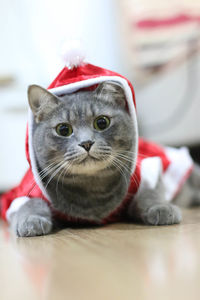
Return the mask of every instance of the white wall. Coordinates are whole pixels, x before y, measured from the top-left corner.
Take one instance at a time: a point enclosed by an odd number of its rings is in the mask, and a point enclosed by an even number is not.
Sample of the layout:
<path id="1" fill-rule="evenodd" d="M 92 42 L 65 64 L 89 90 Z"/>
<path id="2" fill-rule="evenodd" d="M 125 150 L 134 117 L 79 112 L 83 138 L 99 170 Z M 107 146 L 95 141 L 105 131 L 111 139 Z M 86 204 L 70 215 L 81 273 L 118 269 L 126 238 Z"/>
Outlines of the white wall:
<path id="1" fill-rule="evenodd" d="M 141 132 L 144 137 L 163 144 L 172 145 L 196 145 L 200 143 L 199 117 L 200 107 L 200 101 L 199 97 L 200 93 L 199 77 L 200 73 L 200 55 L 196 55 L 175 69 L 169 71 L 164 74 L 160 75 L 156 78 L 148 85 L 137 91 L 137 105 L 139 118 L 141 126 Z"/>
<path id="2" fill-rule="evenodd" d="M 0 3 L 1 46 L 3 45 L 0 50 L 0 62 L 1 70 L 7 72 L 16 72 L 18 77 L 24 82 L 36 81 L 49 83 L 54 77 L 60 69 L 62 65 L 59 55 L 59 49 L 64 39 L 81 39 L 86 50 L 88 60 L 96 64 L 119 71 L 121 70 L 119 58 L 116 29 L 115 8 L 114 1 L 110 0 L 60 0 L 56 1 L 52 0 L 8 0 Z"/>

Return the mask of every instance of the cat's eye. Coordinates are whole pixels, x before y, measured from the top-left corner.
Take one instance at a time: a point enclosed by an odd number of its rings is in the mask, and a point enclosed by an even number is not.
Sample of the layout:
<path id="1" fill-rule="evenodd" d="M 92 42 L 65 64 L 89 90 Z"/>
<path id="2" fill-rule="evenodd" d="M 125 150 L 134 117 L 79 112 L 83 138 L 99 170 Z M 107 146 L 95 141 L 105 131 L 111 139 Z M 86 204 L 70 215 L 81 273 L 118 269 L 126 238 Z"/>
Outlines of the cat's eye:
<path id="1" fill-rule="evenodd" d="M 109 127 L 110 123 L 110 118 L 106 116 L 101 116 L 97 117 L 94 121 L 94 127 L 95 129 L 100 131 L 104 130 Z"/>
<path id="2" fill-rule="evenodd" d="M 56 127 L 56 130 L 57 134 L 61 136 L 66 137 L 70 136 L 73 132 L 72 126 L 70 124 L 64 123 L 60 123 L 62 124 L 58 124 Z"/>

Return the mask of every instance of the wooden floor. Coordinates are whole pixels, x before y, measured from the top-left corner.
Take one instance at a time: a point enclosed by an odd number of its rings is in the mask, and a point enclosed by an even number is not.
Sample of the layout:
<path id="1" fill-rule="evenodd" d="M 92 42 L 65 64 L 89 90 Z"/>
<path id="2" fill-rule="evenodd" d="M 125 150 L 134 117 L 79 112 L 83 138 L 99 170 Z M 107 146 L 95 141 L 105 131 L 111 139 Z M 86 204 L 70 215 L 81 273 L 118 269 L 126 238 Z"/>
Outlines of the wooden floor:
<path id="1" fill-rule="evenodd" d="M 0 223 L 0 300 L 38 300 L 42 299 L 55 300 L 63 299 L 76 300 L 129 300 L 154 300 L 177 299 L 186 300 L 200 299 L 200 209 L 184 211 L 184 220 L 181 225 L 158 227 L 151 227 L 128 224 L 116 224 L 94 229 L 66 229 L 45 237 L 27 238 L 15 238 L 4 223 Z"/>

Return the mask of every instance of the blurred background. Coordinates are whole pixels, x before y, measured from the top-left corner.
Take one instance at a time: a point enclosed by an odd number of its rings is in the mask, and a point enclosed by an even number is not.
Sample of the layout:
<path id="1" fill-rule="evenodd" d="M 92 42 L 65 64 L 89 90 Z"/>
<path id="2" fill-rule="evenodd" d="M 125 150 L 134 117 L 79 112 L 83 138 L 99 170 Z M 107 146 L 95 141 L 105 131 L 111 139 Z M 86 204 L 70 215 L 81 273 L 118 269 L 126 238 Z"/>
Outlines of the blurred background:
<path id="1" fill-rule="evenodd" d="M 34 83 L 47 87 L 56 76 L 63 66 L 59 51 L 64 40 L 77 39 L 81 40 L 86 50 L 87 60 L 92 63 L 118 72 L 128 77 L 134 85 L 136 96 L 140 135 L 160 143 L 176 146 L 188 145 L 198 160 L 200 148 L 200 130 L 199 126 L 200 110 L 200 0 L 75 0 L 0 0 L 0 38 L 1 42 L 0 53 L 0 144 L 0 192 L 18 183 L 27 168 L 24 148 L 27 117 L 27 98 L 26 94 L 27 86 Z"/>

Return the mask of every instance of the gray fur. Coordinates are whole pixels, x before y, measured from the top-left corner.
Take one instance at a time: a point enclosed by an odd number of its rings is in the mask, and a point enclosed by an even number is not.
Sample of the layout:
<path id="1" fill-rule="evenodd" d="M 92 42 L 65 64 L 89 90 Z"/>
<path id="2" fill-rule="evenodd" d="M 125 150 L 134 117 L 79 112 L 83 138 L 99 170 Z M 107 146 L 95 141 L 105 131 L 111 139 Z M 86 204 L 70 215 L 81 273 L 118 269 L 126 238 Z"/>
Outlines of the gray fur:
<path id="1" fill-rule="evenodd" d="M 165 195 L 164 187 L 161 175 L 158 182 L 154 189 L 146 189 L 141 191 L 132 201 L 128 209 L 128 216 L 132 219 L 137 219 L 144 222 L 145 224 L 152 225 L 168 225 L 175 224 L 180 222 L 182 218 L 180 209 L 176 206 L 170 203 L 166 202 Z"/>
<path id="2" fill-rule="evenodd" d="M 131 174 L 131 170 L 135 155 L 132 150 L 136 139 L 136 130 L 126 109 L 124 92 L 121 87 L 110 82 L 106 82 L 99 85 L 95 91 L 80 91 L 76 93 L 58 98 L 39 86 L 31 86 L 28 91 L 29 101 L 34 117 L 34 123 L 32 135 L 37 167 L 46 190 L 52 201 L 53 208 L 69 216 L 94 221 L 98 223 L 117 207 L 123 200 L 127 192 Z M 43 200 L 33 199 L 21 207 L 18 212 L 13 214 L 11 220 L 11 225 L 18 236 L 30 236 L 46 234 L 52 230 L 52 219 L 49 207 Z M 109 116 L 111 120 L 110 126 L 104 131 L 95 130 L 93 124 L 96 117 L 101 115 Z M 73 128 L 73 134 L 69 137 L 62 137 L 57 134 L 55 129 L 58 123 L 70 123 Z M 78 145 L 87 140 L 94 142 L 90 150 L 90 159 L 84 149 Z"/>
<path id="3" fill-rule="evenodd" d="M 181 207 L 200 206 L 200 167 L 195 163 L 191 174 L 188 179 L 183 186 L 181 190 L 178 194 L 173 201 L 173 204 L 166 202 L 165 198 L 165 194 L 163 182 L 161 176 L 155 189 L 144 190 L 133 199 L 128 209 L 128 216 L 131 218 L 137 219 L 142 221 L 146 224 L 153 225 L 166 225 L 180 223 L 182 218 L 180 209 L 176 205 L 183 206 Z"/>
<path id="4" fill-rule="evenodd" d="M 11 226 L 13 230 L 16 234 L 18 236 L 31 236 L 42 235 L 50 233 L 52 229 L 53 224 L 52 223 L 51 213 L 50 209 L 46 203 L 43 200 L 36 198 L 31 200 L 30 200 L 22 206 L 20 208 L 17 212 L 12 214 L 11 217 Z"/>
<path id="5" fill-rule="evenodd" d="M 94 92 L 82 91 L 61 97 L 57 106 L 49 115 L 45 115 L 40 107 L 40 113 L 43 117 L 39 123 L 35 123 L 33 134 L 34 151 L 36 155 L 38 166 L 38 170 L 41 171 L 51 162 L 56 160 L 61 163 L 66 162 L 66 168 L 61 168 L 57 175 L 51 177 L 53 172 L 43 178 L 43 185 L 47 187 L 47 192 L 52 200 L 52 204 L 55 209 L 64 213 L 72 217 L 90 220 L 94 221 L 98 223 L 118 206 L 127 193 L 128 183 L 130 179 L 132 162 L 132 152 L 127 156 L 127 151 L 132 151 L 135 130 L 132 121 L 125 108 L 125 97 L 122 88 L 111 83 L 103 83 Z M 106 130 L 101 131 L 94 130 L 93 123 L 96 117 L 101 115 L 105 115 L 111 117 L 111 124 Z M 64 122 L 70 123 L 73 128 L 73 135 L 67 138 L 58 136 L 55 130 L 56 125 Z M 89 140 L 94 142 L 89 153 L 92 157 L 87 157 L 88 153 L 79 145 L 83 142 Z M 48 94 L 42 98 L 46 98 L 50 97 L 47 102 L 51 108 L 51 95 Z M 125 153 L 129 160 L 122 157 Z M 119 107 L 119 97 L 122 103 Z M 114 164 L 110 159 L 115 159 Z M 87 161 L 82 161 L 85 157 Z M 109 92 L 110 97 L 106 96 Z M 104 92 L 108 89 L 108 93 Z"/>
<path id="6" fill-rule="evenodd" d="M 31 86 L 28 91 L 29 103 L 34 115 L 34 124 L 32 133 L 34 149 L 38 171 L 47 193 L 51 199 L 53 208 L 72 217 L 94 221 L 98 223 L 118 207 L 127 193 L 131 174 L 132 165 L 137 156 L 133 151 L 137 136 L 133 123 L 126 109 L 124 92 L 120 86 L 110 82 L 106 82 L 99 85 L 95 91 L 81 91 L 58 98 L 39 86 Z M 166 201 L 164 197 L 165 193 L 161 176 L 155 189 L 144 190 L 132 199 L 126 215 L 132 220 L 138 220 L 150 225 L 169 225 L 181 222 L 181 213 L 178 207 Z M 11 224 L 18 236 L 30 236 L 46 234 L 52 230 L 52 219 L 50 209 L 42 199 L 32 199 L 20 208 L 18 212 L 12 215 Z M 185 185 L 184 190 L 189 199 L 186 204 L 200 204 L 200 169 L 196 167 Z M 111 124 L 105 131 L 95 131 L 93 124 L 95 117 L 105 115 L 111 117 Z M 58 123 L 70 123 L 73 129 L 73 134 L 68 137 L 58 136 L 55 129 Z M 89 140 L 93 143 L 88 156 L 88 152 L 80 144 Z M 174 199 L 179 203 L 182 195 Z"/>

